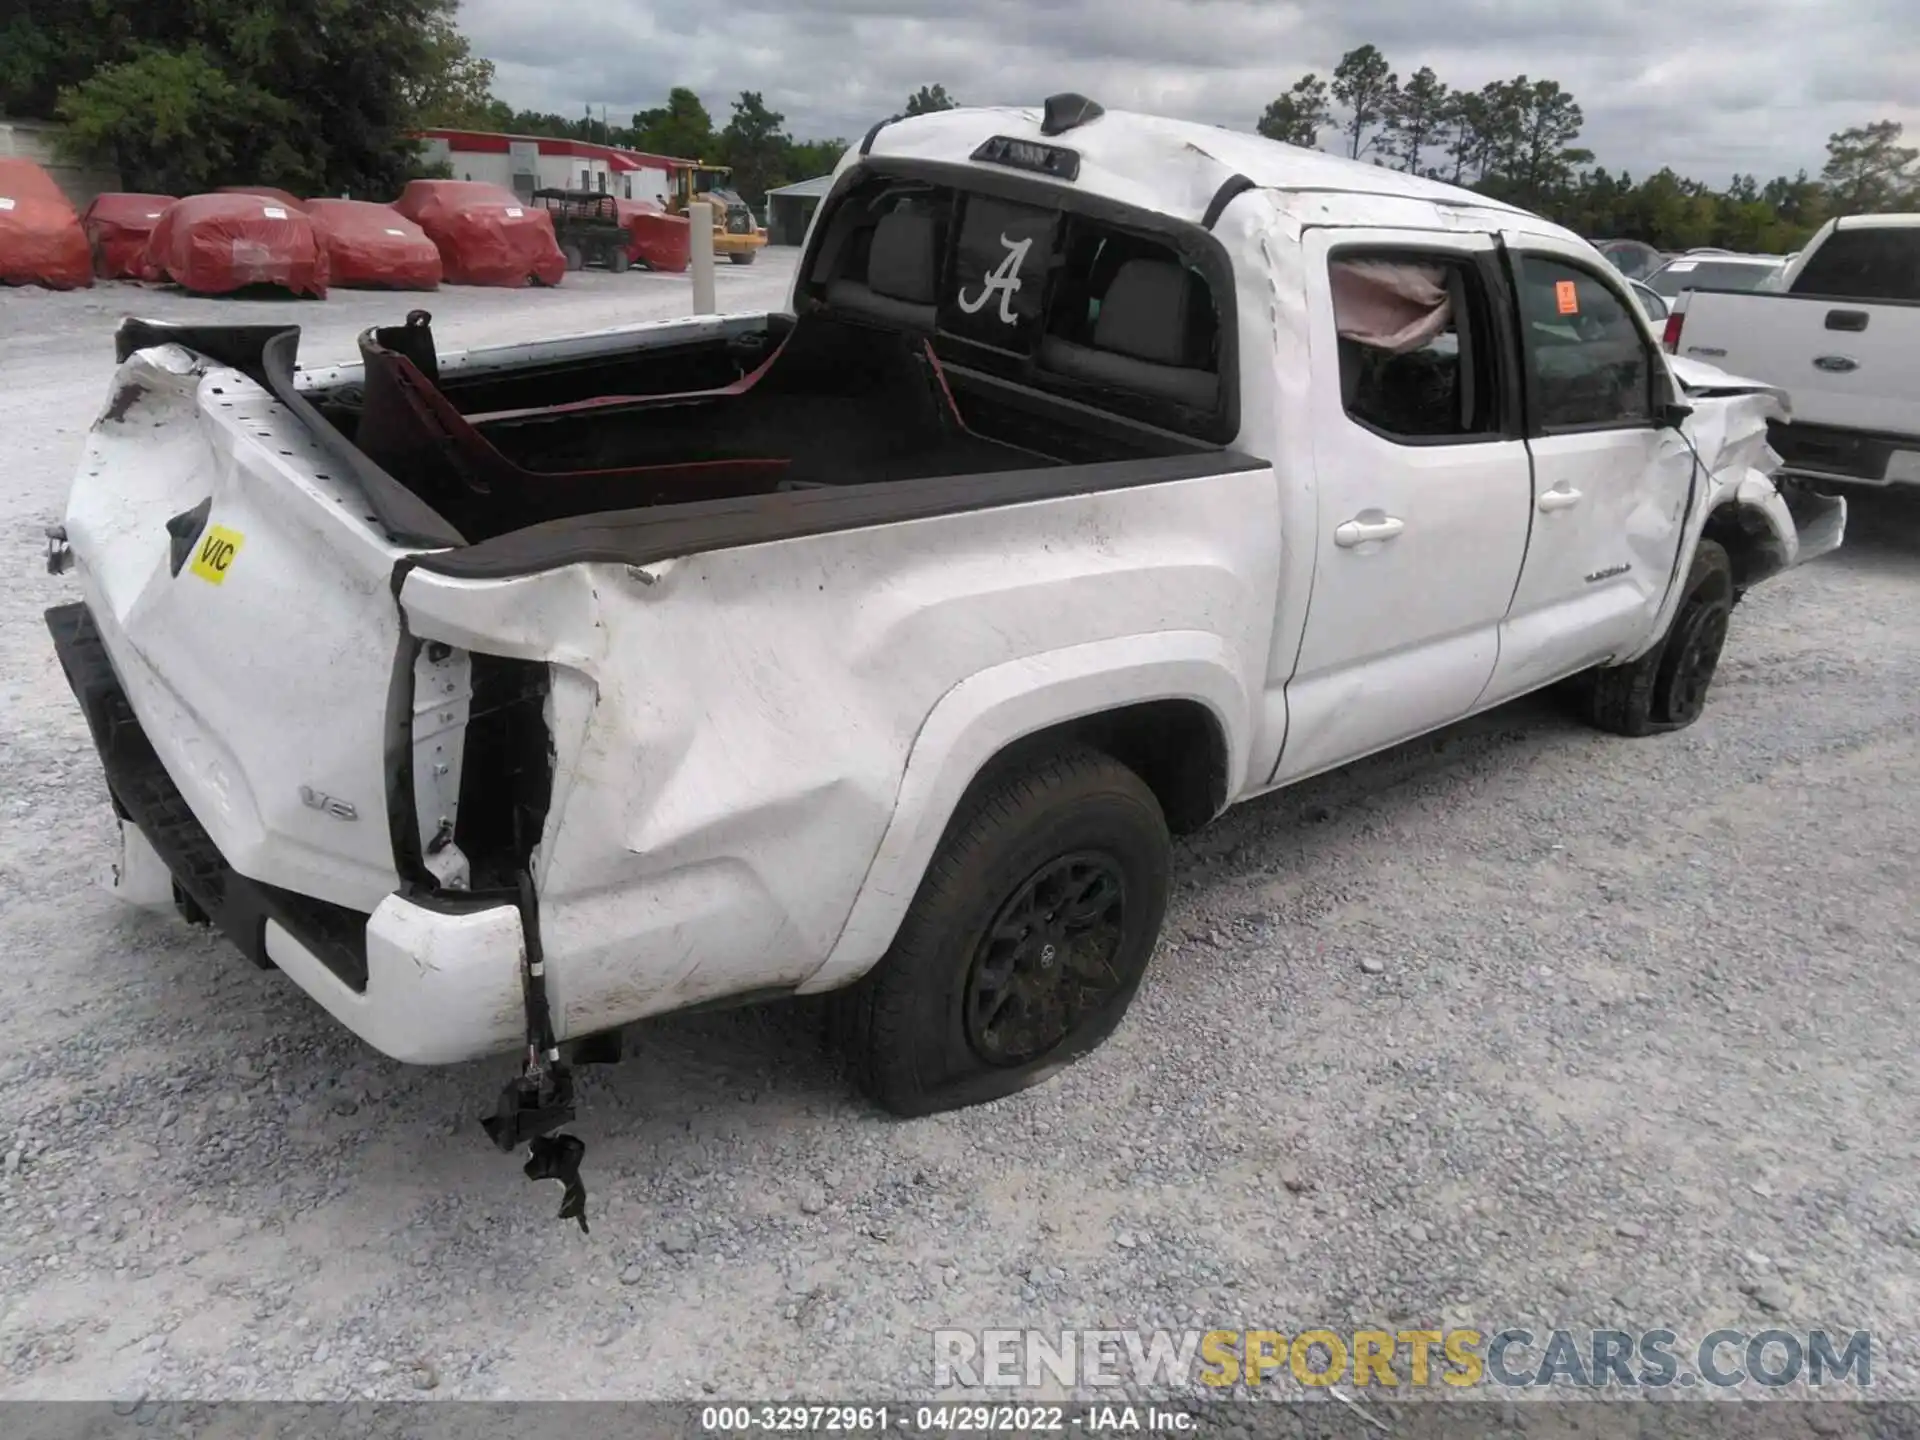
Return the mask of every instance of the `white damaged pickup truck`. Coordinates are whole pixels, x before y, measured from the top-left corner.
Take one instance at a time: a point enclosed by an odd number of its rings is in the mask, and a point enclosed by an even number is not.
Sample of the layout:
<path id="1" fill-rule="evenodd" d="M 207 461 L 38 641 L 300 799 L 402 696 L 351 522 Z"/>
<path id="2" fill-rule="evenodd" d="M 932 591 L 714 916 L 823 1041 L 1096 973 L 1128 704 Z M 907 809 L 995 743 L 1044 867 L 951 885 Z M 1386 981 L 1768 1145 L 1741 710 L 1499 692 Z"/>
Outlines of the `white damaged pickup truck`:
<path id="1" fill-rule="evenodd" d="M 880 126 L 844 158 L 810 232 L 785 313 L 679 320 L 503 349 L 441 355 L 425 314 L 363 335 L 359 365 L 297 372 L 298 330 L 130 322 L 49 563 L 75 571 L 81 598 L 47 615 L 60 660 L 93 729 L 124 839 L 116 882 L 129 897 L 210 921 L 388 1055 L 429 1064 L 518 1050 L 524 1067 L 488 1128 L 504 1149 L 531 1143 L 530 1174 L 577 1178 L 569 1067 L 640 1018 L 701 1004 L 838 990 L 837 1024 L 862 1083 L 883 1106 L 910 1115 L 1009 1094 L 1093 1049 L 1120 1021 L 1152 955 L 1168 894 L 1170 841 L 1234 804 L 1561 681 L 1599 726 L 1630 736 L 1680 728 L 1699 716 L 1740 593 L 1841 541 L 1844 504 L 1769 480 L 1775 393 L 1664 356 L 1619 276 L 1588 244 L 1535 217 L 1444 185 L 1196 124 L 1118 113 L 1067 95 L 1036 109 L 959 110 Z"/>

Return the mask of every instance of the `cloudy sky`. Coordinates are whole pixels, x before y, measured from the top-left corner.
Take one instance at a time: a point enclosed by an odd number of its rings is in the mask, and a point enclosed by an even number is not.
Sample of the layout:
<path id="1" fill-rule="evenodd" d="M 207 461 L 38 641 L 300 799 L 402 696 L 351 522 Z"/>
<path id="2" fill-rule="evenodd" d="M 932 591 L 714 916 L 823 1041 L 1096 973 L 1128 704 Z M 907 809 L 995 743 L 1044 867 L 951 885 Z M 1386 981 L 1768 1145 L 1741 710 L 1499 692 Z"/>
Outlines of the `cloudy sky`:
<path id="1" fill-rule="evenodd" d="M 1424 64 L 1458 88 L 1522 74 L 1561 81 L 1585 109 L 1585 143 L 1603 164 L 1643 174 L 1664 165 L 1718 184 L 1740 170 L 1761 176 L 1820 169 L 1829 132 L 1880 117 L 1898 118 L 1920 133 L 1920 0 L 1317 0 L 595 0 L 563 11 L 514 0 L 463 0 L 461 25 L 498 70 L 496 93 L 516 106 L 573 114 L 604 103 L 616 118 L 661 102 L 671 84 L 691 85 L 723 124 L 733 95 L 758 89 L 798 138 L 856 137 L 920 85 L 939 81 L 962 103 L 1033 103 L 1058 90 L 1081 90 L 1113 108 L 1142 109 L 1250 129 L 1267 101 L 1309 69 L 1326 74 L 1349 47 L 1375 43 L 1403 77 Z"/>

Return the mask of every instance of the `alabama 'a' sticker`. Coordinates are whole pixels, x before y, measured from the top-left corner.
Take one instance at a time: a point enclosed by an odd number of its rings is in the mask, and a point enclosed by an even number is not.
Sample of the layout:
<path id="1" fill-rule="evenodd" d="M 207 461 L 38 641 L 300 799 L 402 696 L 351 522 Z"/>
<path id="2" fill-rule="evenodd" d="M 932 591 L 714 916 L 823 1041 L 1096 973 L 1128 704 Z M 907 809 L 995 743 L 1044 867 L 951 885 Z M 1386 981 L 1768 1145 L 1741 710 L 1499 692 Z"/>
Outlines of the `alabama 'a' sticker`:
<path id="1" fill-rule="evenodd" d="M 210 526 L 198 544 L 190 568 L 194 574 L 215 585 L 222 584 L 231 567 L 244 538 L 241 533 L 219 526 Z"/>
<path id="2" fill-rule="evenodd" d="M 1559 315 L 1577 315 L 1579 311 L 1579 301 L 1576 282 L 1563 280 L 1555 283 L 1556 302 Z"/>

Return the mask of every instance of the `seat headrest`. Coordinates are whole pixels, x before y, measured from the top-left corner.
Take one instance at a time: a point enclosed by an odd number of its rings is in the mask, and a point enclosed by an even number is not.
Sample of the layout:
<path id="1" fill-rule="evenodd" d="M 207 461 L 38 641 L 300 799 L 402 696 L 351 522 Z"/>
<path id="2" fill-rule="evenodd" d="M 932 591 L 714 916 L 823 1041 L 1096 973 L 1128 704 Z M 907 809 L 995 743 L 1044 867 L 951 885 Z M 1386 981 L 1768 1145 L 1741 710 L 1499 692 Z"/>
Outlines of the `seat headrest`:
<path id="1" fill-rule="evenodd" d="M 938 254 L 936 219 L 928 214 L 895 212 L 882 216 L 875 229 L 868 258 L 867 285 L 875 294 L 918 305 L 930 305 L 936 302 Z"/>
<path id="2" fill-rule="evenodd" d="M 1164 365 L 1185 365 L 1192 288 L 1185 270 L 1173 262 L 1133 258 L 1120 267 L 1102 299 L 1093 334 L 1093 344 L 1097 348 Z"/>

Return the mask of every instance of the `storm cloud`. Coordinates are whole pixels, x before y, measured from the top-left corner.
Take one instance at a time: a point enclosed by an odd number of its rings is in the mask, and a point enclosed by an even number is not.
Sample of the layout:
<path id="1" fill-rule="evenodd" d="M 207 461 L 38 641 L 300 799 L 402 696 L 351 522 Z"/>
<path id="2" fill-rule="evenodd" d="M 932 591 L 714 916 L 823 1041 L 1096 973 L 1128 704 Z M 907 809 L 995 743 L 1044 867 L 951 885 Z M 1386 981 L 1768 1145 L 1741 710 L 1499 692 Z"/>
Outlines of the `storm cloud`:
<path id="1" fill-rule="evenodd" d="M 1658 0 L 1355 0 L 1307 6 L 1273 0 L 976 0 L 964 6 L 920 0 L 610 0 L 562 10 L 529 6 L 522 0 L 464 0 L 460 20 L 476 51 L 497 63 L 496 94 L 516 106 L 573 115 L 604 105 L 617 122 L 663 100 L 670 85 L 693 87 L 722 125 L 734 95 L 757 89 L 797 138 L 856 137 L 919 86 L 939 82 L 962 104 L 1029 103 L 1072 88 L 1115 108 L 1142 109 L 1250 130 L 1266 102 L 1310 69 L 1327 75 L 1346 49 L 1374 42 L 1403 77 L 1425 64 L 1457 88 L 1523 74 L 1560 81 L 1582 105 L 1587 124 L 1581 141 L 1607 166 L 1643 175 L 1664 166 L 1719 185 L 1735 173 L 1819 172 L 1828 133 L 1884 116 L 1920 124 L 1920 0 L 1720 0 L 1697 6 Z"/>

